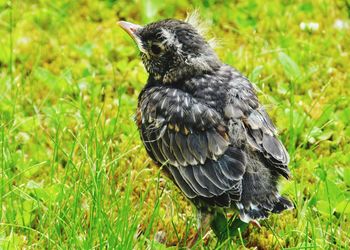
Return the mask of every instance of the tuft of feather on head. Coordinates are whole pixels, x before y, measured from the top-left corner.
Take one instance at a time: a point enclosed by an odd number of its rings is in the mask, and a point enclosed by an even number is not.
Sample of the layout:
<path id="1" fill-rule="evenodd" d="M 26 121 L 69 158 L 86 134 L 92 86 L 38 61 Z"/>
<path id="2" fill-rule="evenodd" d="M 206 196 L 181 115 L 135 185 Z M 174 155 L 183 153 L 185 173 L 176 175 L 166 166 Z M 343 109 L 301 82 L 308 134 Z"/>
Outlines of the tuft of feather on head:
<path id="1" fill-rule="evenodd" d="M 199 11 L 197 9 L 193 11 L 188 13 L 187 12 L 187 17 L 185 18 L 185 22 L 186 22 L 193 26 L 201 36 L 205 37 L 207 35 L 208 31 L 208 23 L 202 20 L 200 17 Z"/>
<path id="2" fill-rule="evenodd" d="M 197 31 L 202 37 L 207 38 L 208 36 L 209 31 L 208 27 L 210 27 L 209 23 L 208 22 L 201 19 L 198 9 L 193 10 L 195 11 L 189 12 L 188 12 L 186 17 L 184 21 L 188 23 L 196 29 Z M 219 42 L 218 41 L 216 38 L 212 37 L 212 38 L 207 39 L 207 41 L 211 48 L 213 48 L 213 49 L 219 46 Z"/>

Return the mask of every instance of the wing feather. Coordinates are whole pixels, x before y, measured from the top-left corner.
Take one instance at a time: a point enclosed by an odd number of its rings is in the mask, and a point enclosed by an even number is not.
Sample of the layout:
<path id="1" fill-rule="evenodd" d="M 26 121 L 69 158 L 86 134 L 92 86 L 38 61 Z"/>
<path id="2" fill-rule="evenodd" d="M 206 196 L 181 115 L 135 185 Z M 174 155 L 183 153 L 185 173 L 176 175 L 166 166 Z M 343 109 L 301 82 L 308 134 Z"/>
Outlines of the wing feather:
<path id="1" fill-rule="evenodd" d="M 253 87 L 249 80 L 242 76 L 238 76 L 230 82 L 230 88 L 227 92 L 227 96 L 226 97 L 227 103 L 224 109 L 225 118 L 236 120 L 241 120 L 246 132 L 246 140 L 249 146 L 255 151 L 259 152 L 262 161 L 266 163 L 265 165 L 275 170 L 282 175 L 288 178 L 289 174 L 288 166 L 289 160 L 289 156 L 287 151 L 282 143 L 277 136 L 277 131 L 274 125 L 266 111 L 259 103 Z"/>
<path id="2" fill-rule="evenodd" d="M 281 141 L 277 137 L 277 133 L 275 128 L 273 124 L 265 110 L 261 107 L 260 109 L 255 111 L 251 113 L 248 119 L 248 126 L 247 130 L 248 143 L 250 142 L 252 147 L 257 149 L 262 153 L 261 157 L 268 167 L 269 166 L 274 169 L 282 175 L 287 178 L 289 178 L 289 168 L 288 170 L 289 157 L 288 153 Z"/>
<path id="3" fill-rule="evenodd" d="M 197 134 L 189 134 L 187 140 L 189 150 L 200 163 L 203 164 L 208 156 L 208 152 L 207 139 L 203 134 L 199 133 Z"/>
<path id="4" fill-rule="evenodd" d="M 194 155 L 192 154 L 191 153 L 188 147 L 187 139 L 186 136 L 181 133 L 175 133 L 175 140 L 179 149 L 180 149 L 183 156 L 186 162 L 190 165 L 197 165 L 198 163 Z"/>
<path id="5" fill-rule="evenodd" d="M 175 157 L 178 164 L 182 166 L 187 166 L 188 164 L 185 159 L 182 153 L 180 148 L 179 148 L 177 143 L 176 142 L 175 137 L 175 133 L 170 132 L 168 133 L 170 140 L 170 149 L 173 154 Z"/>
<path id="6" fill-rule="evenodd" d="M 198 197 L 207 198 L 214 197 L 217 204 L 226 205 L 230 205 L 232 200 L 238 200 L 242 190 L 242 180 L 245 170 L 245 155 L 244 151 L 231 145 L 229 139 L 226 134 L 226 128 L 220 114 L 210 107 L 198 102 L 186 93 L 179 90 L 171 90 L 162 87 L 158 87 L 157 91 L 153 91 L 149 93 L 148 101 L 141 101 L 139 110 L 141 111 L 141 137 L 145 145 L 148 152 L 159 165 L 166 165 L 179 188 L 190 198 Z"/>

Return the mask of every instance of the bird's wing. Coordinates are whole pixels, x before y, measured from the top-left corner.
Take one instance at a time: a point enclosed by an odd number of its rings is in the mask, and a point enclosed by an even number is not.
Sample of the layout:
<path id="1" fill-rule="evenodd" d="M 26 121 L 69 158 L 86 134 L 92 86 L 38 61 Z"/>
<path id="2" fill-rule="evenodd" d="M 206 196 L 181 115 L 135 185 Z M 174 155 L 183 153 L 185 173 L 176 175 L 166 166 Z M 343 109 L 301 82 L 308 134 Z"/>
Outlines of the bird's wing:
<path id="1" fill-rule="evenodd" d="M 289 177 L 289 168 L 288 170 L 289 157 L 288 153 L 284 146 L 277 136 L 277 131 L 269 116 L 263 107 L 261 107 L 255 94 L 254 88 L 246 78 L 242 76 L 237 76 L 231 83 L 231 88 L 228 92 L 227 105 L 224 110 L 227 118 L 241 119 L 245 127 L 248 144 L 255 150 L 259 152 L 262 160 L 270 167 L 287 178 Z"/>
<path id="2" fill-rule="evenodd" d="M 141 118 L 141 127 L 143 139 L 147 150 L 152 153 L 156 161 L 161 164 L 168 163 L 174 166 L 186 166 L 191 165 L 204 164 L 207 159 L 216 159 L 222 155 L 227 149 L 229 145 L 229 139 L 227 133 L 227 128 L 222 123 L 222 119 L 219 113 L 204 104 L 198 102 L 188 94 L 180 90 L 176 89 L 160 87 L 153 87 L 141 95 L 148 97 L 140 100 L 139 107 Z"/>
<path id="3" fill-rule="evenodd" d="M 139 102 L 138 114 L 139 119 L 138 123 L 140 128 L 143 142 L 150 156 L 159 164 L 168 166 L 177 184 L 189 198 L 193 198 L 197 196 L 208 197 L 218 196 L 229 190 L 232 190 L 232 196 L 239 196 L 241 191 L 241 180 L 245 170 L 245 155 L 243 151 L 230 145 L 226 127 L 220 114 L 208 106 L 197 101 L 190 95 L 180 90 L 159 86 L 147 89 L 142 93 Z"/>

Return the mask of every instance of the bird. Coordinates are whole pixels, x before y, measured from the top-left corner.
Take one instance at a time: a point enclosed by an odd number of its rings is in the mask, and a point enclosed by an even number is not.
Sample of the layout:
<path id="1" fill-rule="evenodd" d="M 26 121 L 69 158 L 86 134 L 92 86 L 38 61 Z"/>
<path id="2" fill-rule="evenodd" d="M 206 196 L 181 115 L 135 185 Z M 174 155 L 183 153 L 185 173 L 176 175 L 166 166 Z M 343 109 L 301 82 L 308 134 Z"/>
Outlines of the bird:
<path id="1" fill-rule="evenodd" d="M 217 55 L 210 41 L 205 39 L 197 18 L 192 16 L 185 20 L 165 19 L 150 23 L 144 26 L 124 21 L 118 21 L 119 26 L 126 31 L 135 42 L 139 50 L 141 59 L 148 74 L 148 79 L 139 95 L 135 120 L 140 133 L 140 137 L 149 156 L 196 207 L 199 215 L 199 231 L 208 227 L 217 213 L 236 211 L 240 220 L 246 223 L 253 222 L 268 218 L 271 213 L 277 213 L 294 208 L 293 204 L 288 198 L 281 195 L 277 187 L 280 177 L 289 179 L 291 175 L 288 166 L 290 159 L 288 152 L 278 137 L 277 130 L 263 105 L 259 103 L 254 85 L 237 69 L 221 61 Z"/>

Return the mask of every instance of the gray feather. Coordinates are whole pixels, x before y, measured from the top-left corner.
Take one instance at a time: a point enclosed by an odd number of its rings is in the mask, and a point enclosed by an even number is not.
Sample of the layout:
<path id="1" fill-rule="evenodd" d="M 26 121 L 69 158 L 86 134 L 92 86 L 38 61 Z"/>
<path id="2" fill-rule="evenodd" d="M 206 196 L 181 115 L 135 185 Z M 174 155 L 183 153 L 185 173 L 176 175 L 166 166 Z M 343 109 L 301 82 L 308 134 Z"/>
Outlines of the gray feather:
<path id="1" fill-rule="evenodd" d="M 187 164 L 187 163 L 184 158 L 181 151 L 176 142 L 175 138 L 175 134 L 173 133 L 169 133 L 170 143 L 170 151 L 172 152 L 180 166 L 186 166 Z"/>
<path id="2" fill-rule="evenodd" d="M 220 195 L 222 192 L 222 190 L 215 185 L 207 178 L 206 178 L 201 169 L 201 168 L 205 166 L 194 166 L 193 169 L 194 176 L 196 180 L 202 187 L 206 187 L 210 193 L 214 196 Z"/>
<path id="3" fill-rule="evenodd" d="M 216 156 L 223 154 L 223 152 L 225 152 L 229 144 L 229 142 L 227 141 L 219 134 L 213 129 L 210 131 L 209 131 L 206 133 L 208 141 L 208 148 L 211 153 Z"/>
<path id="4" fill-rule="evenodd" d="M 170 171 L 180 189 L 183 191 L 188 198 L 195 198 L 197 195 L 193 190 L 187 183 L 183 178 L 179 172 L 179 170 L 175 167 L 169 166 L 168 168 Z"/>
<path id="5" fill-rule="evenodd" d="M 188 185 L 192 187 L 192 188 L 196 193 L 197 195 L 205 197 L 212 197 L 212 195 L 208 190 L 208 189 L 200 185 L 195 178 L 193 172 L 193 167 L 179 167 L 178 170 L 181 175 L 187 183 Z"/>
<path id="6" fill-rule="evenodd" d="M 188 135 L 188 140 L 187 138 L 188 146 L 189 150 L 196 159 L 202 164 L 204 164 L 205 161 L 208 156 L 208 148 L 207 139 L 205 136 L 205 135 L 199 133 L 197 134 L 192 134 Z"/>
<path id="7" fill-rule="evenodd" d="M 175 133 L 175 140 L 177 144 L 179 149 L 180 149 L 185 160 L 188 164 L 193 165 L 197 165 L 198 163 L 195 158 L 191 153 L 188 147 L 187 139 L 189 139 L 186 136 L 181 133 Z"/>

